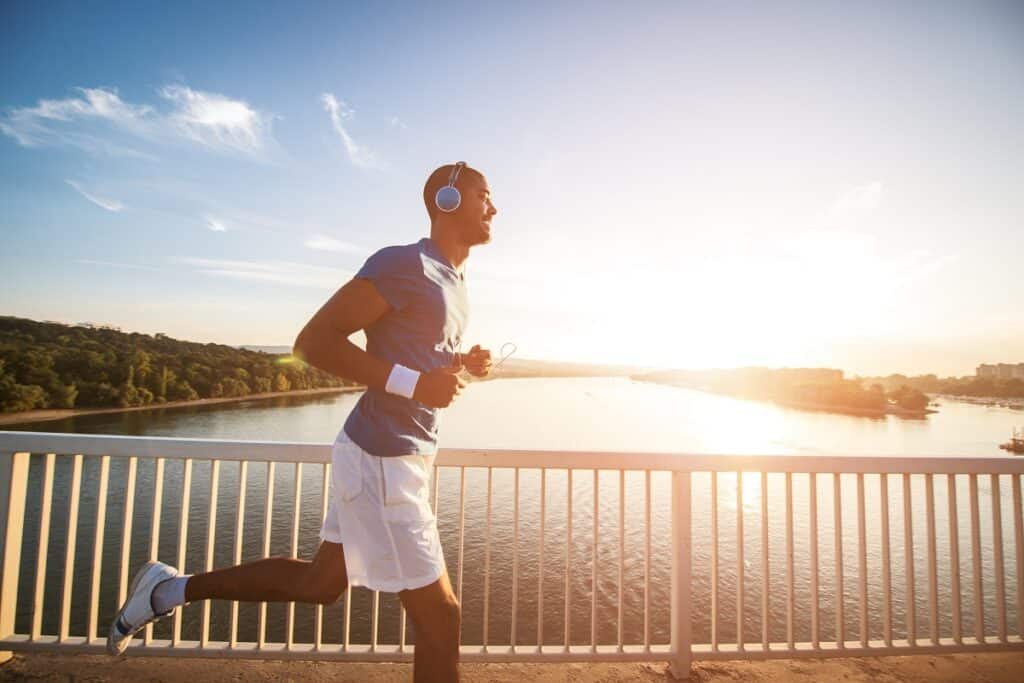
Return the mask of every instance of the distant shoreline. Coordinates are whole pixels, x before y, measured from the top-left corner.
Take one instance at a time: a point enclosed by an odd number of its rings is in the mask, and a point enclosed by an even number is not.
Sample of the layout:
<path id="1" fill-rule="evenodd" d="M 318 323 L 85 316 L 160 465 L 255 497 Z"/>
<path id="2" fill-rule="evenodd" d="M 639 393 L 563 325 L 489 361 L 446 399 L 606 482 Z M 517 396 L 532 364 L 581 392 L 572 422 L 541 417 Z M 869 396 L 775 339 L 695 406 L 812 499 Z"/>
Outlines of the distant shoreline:
<path id="1" fill-rule="evenodd" d="M 194 406 L 203 406 L 252 400 L 262 400 L 281 397 L 324 395 L 338 393 L 360 392 L 366 389 L 361 386 L 348 386 L 344 387 L 329 387 L 281 392 L 266 392 L 239 397 L 209 398 L 186 401 L 178 401 L 126 408 L 64 409 L 44 409 L 5 414 L 0 414 L 0 426 L 37 422 L 46 422 L 81 416 L 133 412 Z"/>
<path id="2" fill-rule="evenodd" d="M 853 406 L 845 406 L 816 402 L 793 400 L 781 398 L 762 396 L 750 396 L 737 392 L 719 391 L 689 384 L 633 377 L 634 380 L 693 390 L 745 400 L 764 401 L 785 407 L 816 412 L 825 412 L 863 417 L 879 418 L 888 415 L 907 418 L 922 418 L 939 411 L 931 409 L 913 410 L 893 406 L 883 409 L 862 408 Z"/>

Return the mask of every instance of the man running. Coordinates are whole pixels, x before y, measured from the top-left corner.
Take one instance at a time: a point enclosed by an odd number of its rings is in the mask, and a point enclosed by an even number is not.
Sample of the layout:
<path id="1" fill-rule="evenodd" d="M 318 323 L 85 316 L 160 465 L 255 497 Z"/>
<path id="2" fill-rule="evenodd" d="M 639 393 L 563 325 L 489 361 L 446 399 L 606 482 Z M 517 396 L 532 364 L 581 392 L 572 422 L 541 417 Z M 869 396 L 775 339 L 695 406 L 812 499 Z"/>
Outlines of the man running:
<path id="1" fill-rule="evenodd" d="M 474 345 L 466 355 L 459 352 L 469 313 L 463 271 L 471 247 L 489 242 L 494 209 L 485 177 L 463 162 L 435 169 L 424 186 L 424 199 L 431 223 L 430 236 L 410 245 L 387 247 L 372 255 L 352 280 L 332 296 L 298 334 L 294 353 L 315 367 L 368 386 L 333 443 L 331 501 L 321 532 L 321 545 L 312 561 L 275 557 L 188 576 L 161 562 L 150 562 L 135 575 L 127 599 L 111 625 L 107 649 L 114 654 L 123 653 L 136 632 L 185 603 L 207 599 L 331 604 L 351 585 L 397 593 L 416 631 L 414 681 L 458 681 L 460 605 L 452 590 L 429 497 L 429 483 L 437 447 L 438 415 L 466 386 L 457 373 L 464 368 L 474 376 L 485 377 L 491 369 L 491 352 Z M 359 349 L 348 337 L 360 330 L 366 331 L 366 350 Z"/>

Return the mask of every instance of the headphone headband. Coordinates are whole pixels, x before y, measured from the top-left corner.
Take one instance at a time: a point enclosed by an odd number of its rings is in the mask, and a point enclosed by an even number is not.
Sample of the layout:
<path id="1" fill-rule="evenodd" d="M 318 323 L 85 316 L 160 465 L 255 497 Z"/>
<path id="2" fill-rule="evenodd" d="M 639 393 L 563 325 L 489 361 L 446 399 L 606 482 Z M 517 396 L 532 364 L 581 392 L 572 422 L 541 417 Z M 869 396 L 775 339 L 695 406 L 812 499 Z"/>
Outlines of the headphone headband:
<path id="1" fill-rule="evenodd" d="M 466 162 L 462 161 L 458 161 L 453 167 L 449 177 L 448 186 L 454 187 L 454 184 L 458 177 L 462 169 L 466 166 Z"/>
<path id="2" fill-rule="evenodd" d="M 455 186 L 455 184 L 461 171 L 467 164 L 463 161 L 459 161 L 453 167 L 450 173 L 447 185 L 439 189 L 435 196 L 435 204 L 438 209 L 445 213 L 451 213 L 457 210 L 461 204 L 461 194 Z"/>

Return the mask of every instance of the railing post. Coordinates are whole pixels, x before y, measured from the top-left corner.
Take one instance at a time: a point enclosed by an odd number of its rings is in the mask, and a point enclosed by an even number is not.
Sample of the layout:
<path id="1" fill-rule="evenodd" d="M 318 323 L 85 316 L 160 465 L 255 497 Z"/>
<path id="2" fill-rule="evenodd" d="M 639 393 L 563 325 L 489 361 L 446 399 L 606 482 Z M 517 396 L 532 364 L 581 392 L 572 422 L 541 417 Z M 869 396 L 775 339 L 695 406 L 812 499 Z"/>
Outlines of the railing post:
<path id="1" fill-rule="evenodd" d="M 6 638 L 14 633 L 20 563 L 29 459 L 29 453 L 0 453 L 0 561 L 2 568 L 0 575 L 0 638 Z M 0 651 L 0 664 L 10 659 L 13 654 L 9 651 Z"/>
<path id="2" fill-rule="evenodd" d="M 690 472 L 672 470 L 672 570 L 671 593 L 671 654 L 670 673 L 678 680 L 689 680 L 691 660 L 691 479 Z"/>

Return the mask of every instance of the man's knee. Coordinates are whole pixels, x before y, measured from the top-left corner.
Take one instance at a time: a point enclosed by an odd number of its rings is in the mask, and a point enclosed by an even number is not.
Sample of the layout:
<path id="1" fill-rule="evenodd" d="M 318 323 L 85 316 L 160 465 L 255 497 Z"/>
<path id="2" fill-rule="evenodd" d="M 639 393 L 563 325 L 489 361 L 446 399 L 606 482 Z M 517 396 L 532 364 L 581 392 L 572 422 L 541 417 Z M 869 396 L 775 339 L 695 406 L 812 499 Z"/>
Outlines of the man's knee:
<path id="1" fill-rule="evenodd" d="M 457 651 L 460 642 L 461 630 L 461 606 L 454 594 L 443 597 L 429 608 L 417 621 L 417 638 L 425 641 L 432 647 L 436 649 L 452 649 Z"/>
<path id="2" fill-rule="evenodd" d="M 348 586 L 347 576 L 343 573 L 328 573 L 318 570 L 315 565 L 311 565 L 304 588 L 305 602 L 327 605 L 333 604 L 339 600 Z"/>

